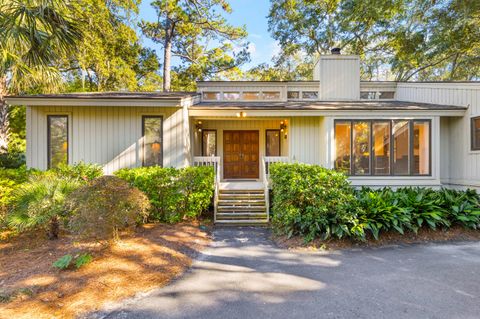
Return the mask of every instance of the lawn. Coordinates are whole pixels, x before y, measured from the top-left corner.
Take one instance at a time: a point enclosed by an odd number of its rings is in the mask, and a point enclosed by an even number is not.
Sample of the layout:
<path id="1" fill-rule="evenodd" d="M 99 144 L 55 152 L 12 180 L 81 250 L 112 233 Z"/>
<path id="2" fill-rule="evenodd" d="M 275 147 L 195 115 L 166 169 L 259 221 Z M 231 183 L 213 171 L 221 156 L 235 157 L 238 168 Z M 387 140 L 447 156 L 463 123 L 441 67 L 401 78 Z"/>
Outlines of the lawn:
<path id="1" fill-rule="evenodd" d="M 183 273 L 190 265 L 193 257 L 209 244 L 210 239 L 206 231 L 202 230 L 197 222 L 189 222 L 172 225 L 158 224 L 146 224 L 133 233 L 122 236 L 120 240 L 111 245 L 104 245 L 94 241 L 75 241 L 74 237 L 64 233 L 58 240 L 49 240 L 41 233 L 31 232 L 0 241 L 0 318 L 73 318 L 81 314 L 99 309 L 106 303 L 118 300 L 165 285 L 173 279 Z M 51 265 L 61 256 L 81 251 L 90 253 L 93 257 L 93 261 L 77 270 L 58 270 Z"/>

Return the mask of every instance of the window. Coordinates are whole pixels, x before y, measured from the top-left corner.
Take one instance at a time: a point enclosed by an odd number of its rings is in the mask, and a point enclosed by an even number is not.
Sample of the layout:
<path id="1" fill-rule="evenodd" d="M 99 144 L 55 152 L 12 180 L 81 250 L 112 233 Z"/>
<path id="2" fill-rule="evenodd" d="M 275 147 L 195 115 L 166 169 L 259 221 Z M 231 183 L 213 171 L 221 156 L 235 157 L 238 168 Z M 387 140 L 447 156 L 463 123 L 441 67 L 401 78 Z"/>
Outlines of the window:
<path id="1" fill-rule="evenodd" d="M 431 120 L 363 120 L 359 121 L 345 120 L 335 120 L 335 169 L 348 174 L 358 176 L 371 175 L 375 176 L 390 175 L 404 176 L 409 175 L 431 175 Z"/>
<path id="2" fill-rule="evenodd" d="M 68 164 L 68 153 L 69 149 L 68 138 L 68 115 L 48 115 L 47 118 L 47 133 L 48 137 L 47 141 L 47 145 L 48 169 L 57 167 L 62 164 Z"/>
<path id="3" fill-rule="evenodd" d="M 394 93 L 396 92 L 390 91 L 386 91 L 384 92 L 379 92 L 380 94 L 379 99 L 393 99 L 394 97 Z"/>
<path id="4" fill-rule="evenodd" d="M 163 120 L 162 116 L 143 116 L 142 119 L 143 152 L 143 166 L 163 166 Z"/>
<path id="5" fill-rule="evenodd" d="M 287 99 L 299 99 L 300 97 L 299 91 L 288 91 L 287 94 Z"/>
<path id="6" fill-rule="evenodd" d="M 350 170 L 351 144 L 351 122 L 342 122 L 338 121 L 340 122 L 336 122 L 335 129 L 335 145 L 336 149 L 335 166 L 336 169 L 345 173 L 349 174 Z"/>
<path id="7" fill-rule="evenodd" d="M 361 99 L 365 99 L 369 100 L 376 99 L 376 92 L 366 91 L 368 92 L 362 92 L 360 93 L 360 97 Z"/>
<path id="8" fill-rule="evenodd" d="M 280 92 L 263 92 L 263 98 L 266 100 L 279 100 L 280 98 Z"/>
<path id="9" fill-rule="evenodd" d="M 306 91 L 302 92 L 302 98 L 305 99 L 317 99 L 318 97 L 318 92 L 314 91 Z"/>
<path id="10" fill-rule="evenodd" d="M 471 149 L 474 150 L 480 150 L 480 117 L 475 117 L 471 119 Z"/>
<path id="11" fill-rule="evenodd" d="M 223 99 L 226 100 L 239 100 L 240 98 L 240 93 L 238 92 L 224 92 L 223 95 Z"/>
<path id="12" fill-rule="evenodd" d="M 206 100 L 220 100 L 220 92 L 203 92 L 203 99 Z"/>
<path id="13" fill-rule="evenodd" d="M 271 129 L 273 130 L 266 130 L 266 156 L 281 156 L 281 134 L 280 130 L 276 130 Z"/>
<path id="14" fill-rule="evenodd" d="M 261 95 L 260 92 L 243 92 L 243 100 L 259 100 L 261 99 Z"/>
<path id="15" fill-rule="evenodd" d="M 216 156 L 216 130 L 203 130 L 202 133 L 202 156 Z"/>

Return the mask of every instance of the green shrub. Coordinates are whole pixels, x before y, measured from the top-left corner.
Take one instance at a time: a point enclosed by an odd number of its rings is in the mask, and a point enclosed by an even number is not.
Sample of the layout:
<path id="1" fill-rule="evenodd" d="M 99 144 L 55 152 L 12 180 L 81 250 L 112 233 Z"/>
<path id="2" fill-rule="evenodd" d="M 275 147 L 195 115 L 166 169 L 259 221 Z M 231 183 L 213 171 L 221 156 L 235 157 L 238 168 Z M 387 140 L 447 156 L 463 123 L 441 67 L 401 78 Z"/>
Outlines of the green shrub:
<path id="1" fill-rule="evenodd" d="M 10 169 L 0 168 L 0 228 L 5 225 L 7 213 L 12 203 L 13 197 L 14 192 L 17 187 L 23 183 L 28 180 L 28 176 L 34 171 L 32 170 L 27 170 L 25 166 L 22 166 L 16 169 Z"/>
<path id="2" fill-rule="evenodd" d="M 55 261 L 52 265 L 53 267 L 58 269 L 61 270 L 66 270 L 72 268 L 73 265 L 77 269 L 78 269 L 85 265 L 89 263 L 93 260 L 93 256 L 91 254 L 87 253 L 80 253 L 73 256 L 71 254 L 67 254 L 61 257 Z"/>
<path id="3" fill-rule="evenodd" d="M 73 259 L 73 256 L 69 254 L 68 254 L 66 255 L 65 255 L 56 260 L 52 265 L 54 267 L 61 270 L 64 270 L 69 268 Z"/>
<path id="4" fill-rule="evenodd" d="M 71 165 L 63 165 L 51 170 L 59 176 L 72 178 L 87 182 L 103 175 L 103 171 L 100 165 L 92 164 L 88 164 L 81 162 Z"/>
<path id="5" fill-rule="evenodd" d="M 65 216 L 64 204 L 67 196 L 82 184 L 79 180 L 68 177 L 60 177 L 50 171 L 41 175 L 34 175 L 30 177 L 28 181 L 15 189 L 15 193 L 12 200 L 12 211 L 8 214 L 7 219 L 8 225 L 12 228 L 18 231 L 25 231 L 37 228 L 42 228 L 46 230 L 49 238 L 54 239 L 58 237 L 59 227 L 59 220 Z"/>
<path id="6" fill-rule="evenodd" d="M 272 224 L 276 231 L 290 236 L 299 235 L 304 237 L 307 242 L 317 237 L 326 239 L 331 237 L 358 236 L 350 231 L 357 223 L 356 210 L 356 201 L 353 190 L 344 174 L 315 165 L 278 163 L 272 165 L 270 169 L 270 175 L 272 183 L 273 197 L 273 205 L 272 209 L 273 215 Z"/>
<path id="7" fill-rule="evenodd" d="M 118 238 L 118 232 L 132 227 L 139 223 L 143 222 L 147 215 L 149 204 L 147 197 L 141 191 L 136 188 L 132 187 L 126 182 L 115 176 L 102 176 L 79 188 L 70 195 L 66 204 L 66 208 L 70 213 L 69 227 L 72 232 L 85 238 L 106 239 L 114 239 Z"/>
<path id="8" fill-rule="evenodd" d="M 452 223 L 459 224 L 469 228 L 478 229 L 480 222 L 480 197 L 476 191 L 471 189 L 464 191 L 445 189 L 441 189 L 440 194 L 443 200 L 443 205 L 448 212 L 448 217 Z"/>
<path id="9" fill-rule="evenodd" d="M 214 193 L 214 172 L 212 167 L 190 167 L 181 169 L 154 167 L 143 167 L 132 169 L 123 169 L 116 172 L 115 175 L 144 192 L 149 198 L 151 205 L 149 220 L 154 221 L 161 221 L 171 223 L 178 222 L 188 218 L 194 218 L 198 216 L 209 207 Z"/>

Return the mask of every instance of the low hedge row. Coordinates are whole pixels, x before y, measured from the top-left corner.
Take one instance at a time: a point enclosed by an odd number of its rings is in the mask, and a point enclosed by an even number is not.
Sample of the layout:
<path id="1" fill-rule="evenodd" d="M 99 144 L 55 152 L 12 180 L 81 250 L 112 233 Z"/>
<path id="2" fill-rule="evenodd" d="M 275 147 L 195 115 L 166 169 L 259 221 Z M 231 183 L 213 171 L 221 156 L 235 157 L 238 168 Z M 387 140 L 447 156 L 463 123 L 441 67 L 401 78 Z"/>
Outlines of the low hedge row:
<path id="1" fill-rule="evenodd" d="M 416 232 L 423 226 L 434 229 L 438 227 L 447 228 L 453 225 L 461 225 L 465 227 L 476 229 L 480 226 L 480 197 L 474 190 L 460 191 L 445 189 L 438 190 L 407 187 L 394 190 L 390 188 L 376 189 L 364 188 L 357 190 L 350 186 L 347 178 L 344 174 L 315 165 L 278 163 L 271 166 L 270 173 L 273 191 L 272 223 L 275 231 L 290 236 L 303 236 L 307 242 L 319 237 L 324 239 L 349 237 L 358 240 L 364 240 L 369 236 L 378 239 L 382 231 L 396 231 L 402 234 L 406 231 Z"/>
<path id="2" fill-rule="evenodd" d="M 143 168 L 125 169 L 117 171 L 115 175 L 144 192 L 149 198 L 151 205 L 149 220 L 171 223 L 179 222 L 187 218 L 196 218 L 210 206 L 214 192 L 214 172 L 212 167 L 189 167 L 181 169 L 154 167 L 141 167 Z"/>

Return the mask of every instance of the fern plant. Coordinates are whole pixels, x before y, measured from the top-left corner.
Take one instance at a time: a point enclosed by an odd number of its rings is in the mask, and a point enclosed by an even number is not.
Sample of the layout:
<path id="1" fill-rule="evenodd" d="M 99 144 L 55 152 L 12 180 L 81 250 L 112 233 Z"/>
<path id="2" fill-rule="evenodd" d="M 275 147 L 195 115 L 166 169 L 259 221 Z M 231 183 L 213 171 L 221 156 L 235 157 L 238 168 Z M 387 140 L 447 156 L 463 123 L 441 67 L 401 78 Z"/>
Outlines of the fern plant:
<path id="1" fill-rule="evenodd" d="M 20 232 L 37 228 L 42 228 L 46 230 L 49 238 L 52 239 L 58 238 L 59 226 L 59 220 L 64 214 L 64 204 L 67 196 L 82 184 L 78 179 L 67 177 L 61 177 L 55 174 L 49 173 L 39 176 L 32 176 L 27 183 L 18 188 L 13 200 L 13 208 L 7 219 L 8 225 L 12 228 Z"/>

